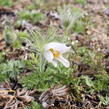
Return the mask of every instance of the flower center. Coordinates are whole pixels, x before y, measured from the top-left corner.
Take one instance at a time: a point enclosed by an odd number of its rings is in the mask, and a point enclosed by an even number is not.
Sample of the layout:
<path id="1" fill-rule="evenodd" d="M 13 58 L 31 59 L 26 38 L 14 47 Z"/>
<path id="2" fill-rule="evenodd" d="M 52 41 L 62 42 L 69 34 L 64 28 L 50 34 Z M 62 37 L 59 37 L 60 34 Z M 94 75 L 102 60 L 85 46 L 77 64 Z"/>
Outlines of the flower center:
<path id="1" fill-rule="evenodd" d="M 51 51 L 54 57 L 54 58 L 58 58 L 60 56 L 60 52 L 56 50 L 55 52 L 51 47 L 49 50 L 50 51 Z"/>

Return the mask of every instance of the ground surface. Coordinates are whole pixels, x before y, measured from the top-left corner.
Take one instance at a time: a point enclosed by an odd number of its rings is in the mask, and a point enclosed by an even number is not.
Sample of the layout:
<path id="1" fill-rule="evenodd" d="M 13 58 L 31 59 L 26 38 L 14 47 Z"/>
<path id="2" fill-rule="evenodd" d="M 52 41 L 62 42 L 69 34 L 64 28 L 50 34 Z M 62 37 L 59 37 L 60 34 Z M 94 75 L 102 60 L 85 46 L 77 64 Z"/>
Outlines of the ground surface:
<path id="1" fill-rule="evenodd" d="M 12 0 L 8 1 L 4 0 L 0 0 L 0 109 L 59 109 L 108 109 L 109 103 L 109 39 L 109 0 L 45 0 Z M 43 52 L 44 45 L 50 42 L 55 42 L 57 41 L 71 47 L 71 51 L 65 55 L 70 63 L 70 68 L 65 68 L 60 62 L 58 66 L 59 67 L 55 67 L 44 59 Z"/>

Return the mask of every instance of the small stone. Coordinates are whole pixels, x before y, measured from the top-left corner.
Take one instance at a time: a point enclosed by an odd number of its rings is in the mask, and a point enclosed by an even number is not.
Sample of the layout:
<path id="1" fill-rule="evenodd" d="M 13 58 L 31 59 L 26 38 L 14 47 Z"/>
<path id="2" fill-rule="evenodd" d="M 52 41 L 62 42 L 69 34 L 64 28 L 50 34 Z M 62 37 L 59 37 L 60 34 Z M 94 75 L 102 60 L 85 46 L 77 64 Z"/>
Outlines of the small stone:
<path id="1" fill-rule="evenodd" d="M 90 35 L 91 33 L 91 31 L 87 31 L 87 34 Z"/>
<path id="2" fill-rule="evenodd" d="M 104 12 L 105 14 L 109 16 L 109 9 L 106 9 Z"/>

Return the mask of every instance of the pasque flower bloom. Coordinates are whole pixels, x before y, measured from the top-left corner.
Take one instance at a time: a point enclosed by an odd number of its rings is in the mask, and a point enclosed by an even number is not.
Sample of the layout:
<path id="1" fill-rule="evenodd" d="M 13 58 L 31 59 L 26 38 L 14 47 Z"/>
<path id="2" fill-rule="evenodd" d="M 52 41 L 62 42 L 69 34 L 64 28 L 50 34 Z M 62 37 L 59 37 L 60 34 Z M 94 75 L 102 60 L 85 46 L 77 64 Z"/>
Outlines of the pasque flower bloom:
<path id="1" fill-rule="evenodd" d="M 63 57 L 63 53 L 65 53 L 69 51 L 70 49 L 70 47 L 68 47 L 63 43 L 56 42 L 52 42 L 47 44 L 44 46 L 44 56 L 47 61 L 51 63 L 56 67 L 57 67 L 58 61 L 62 63 L 65 67 L 69 67 L 70 65 L 69 61 Z"/>

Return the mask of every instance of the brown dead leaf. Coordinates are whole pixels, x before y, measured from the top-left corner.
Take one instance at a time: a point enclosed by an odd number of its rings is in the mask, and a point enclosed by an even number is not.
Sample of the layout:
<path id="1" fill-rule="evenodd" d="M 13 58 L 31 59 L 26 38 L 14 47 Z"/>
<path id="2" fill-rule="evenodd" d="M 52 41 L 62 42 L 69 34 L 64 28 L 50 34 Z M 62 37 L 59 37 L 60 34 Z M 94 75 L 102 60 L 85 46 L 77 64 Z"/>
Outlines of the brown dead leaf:
<path id="1" fill-rule="evenodd" d="M 33 91 L 31 91 L 24 88 L 19 88 L 15 90 L 12 90 L 11 87 L 8 82 L 4 82 L 6 83 L 2 83 L 0 86 L 2 86 L 0 89 L 0 107 L 2 107 L 4 109 L 24 109 L 25 105 L 29 105 L 31 101 L 35 100 L 33 99 L 35 98 L 30 95 L 35 92 Z M 6 88 L 3 87 L 8 87 Z"/>

